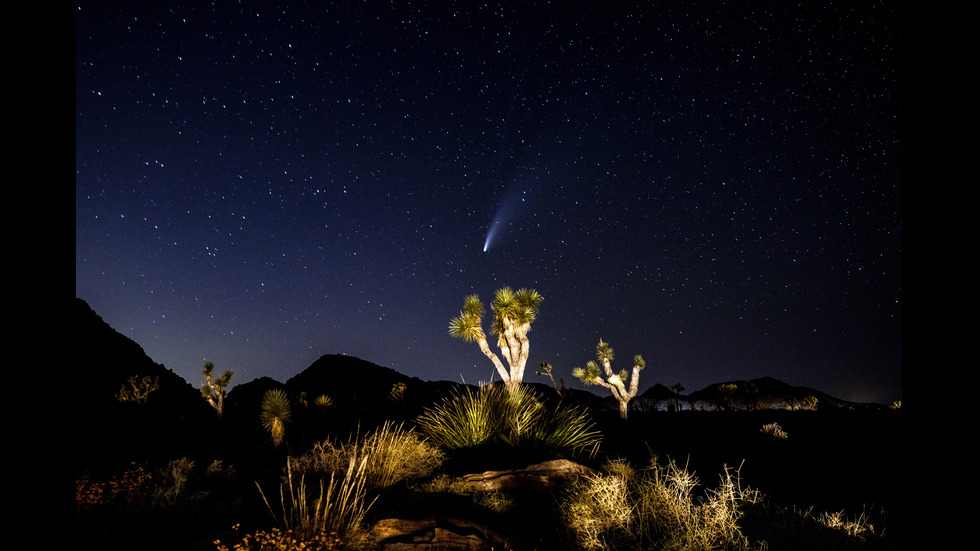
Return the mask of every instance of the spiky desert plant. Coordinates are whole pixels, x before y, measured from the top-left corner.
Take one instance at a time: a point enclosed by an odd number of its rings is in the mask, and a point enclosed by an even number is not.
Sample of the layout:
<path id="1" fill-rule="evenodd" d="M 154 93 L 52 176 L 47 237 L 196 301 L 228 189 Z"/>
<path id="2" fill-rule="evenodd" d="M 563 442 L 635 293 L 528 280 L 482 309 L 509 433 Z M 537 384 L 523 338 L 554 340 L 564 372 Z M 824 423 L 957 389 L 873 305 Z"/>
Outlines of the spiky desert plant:
<path id="1" fill-rule="evenodd" d="M 318 407 L 322 409 L 330 408 L 334 405 L 334 401 L 330 396 L 326 395 L 321 395 L 316 398 L 314 403 Z"/>
<path id="2" fill-rule="evenodd" d="M 596 448 L 602 437 L 583 410 L 561 406 L 552 411 L 547 409 L 537 393 L 522 386 L 512 391 L 501 385 L 483 385 L 475 391 L 468 388 L 447 398 L 440 404 L 425 411 L 417 420 L 420 429 L 437 444 L 449 449 L 467 448 L 497 440 L 513 446 L 537 446 L 551 450 L 577 453 L 583 450 Z"/>
<path id="3" fill-rule="evenodd" d="M 520 289 L 514 292 L 509 286 L 498 290 L 491 305 L 493 320 L 491 324 L 491 334 L 498 336 L 497 345 L 509 368 L 506 368 L 498 356 L 491 350 L 481 322 L 486 311 L 477 294 L 466 296 L 460 315 L 450 321 L 449 331 L 451 336 L 461 338 L 467 342 L 477 342 L 483 354 L 489 358 L 509 390 L 513 390 L 522 383 L 529 352 L 529 340 L 527 336 L 532 324 L 535 320 L 543 297 L 534 289 Z"/>
<path id="4" fill-rule="evenodd" d="M 448 449 L 458 449 L 476 446 L 487 442 L 500 433 L 502 422 L 499 408 L 495 408 L 495 402 L 489 398 L 486 386 L 474 391 L 467 386 L 464 391 L 454 393 L 432 408 L 427 408 L 417 420 L 417 424 L 429 439 Z"/>
<path id="5" fill-rule="evenodd" d="M 367 502 L 366 479 L 366 468 L 369 458 L 365 456 L 359 459 L 351 458 L 345 472 L 330 474 L 328 484 L 320 477 L 318 496 L 308 493 L 305 475 L 300 475 L 297 482 L 288 461 L 286 468 L 286 488 L 280 485 L 281 518 L 277 517 L 260 485 L 256 484 L 268 509 L 274 518 L 303 541 L 314 541 L 326 534 L 335 534 L 354 548 L 367 537 L 363 522 L 368 510 L 375 501 Z"/>
<path id="6" fill-rule="evenodd" d="M 265 392 L 263 396 L 261 407 L 261 421 L 264 428 L 270 432 L 274 445 L 278 447 L 282 443 L 285 433 L 286 426 L 291 419 L 292 412 L 289 398 L 286 392 L 281 389 L 272 389 Z"/>
<path id="7" fill-rule="evenodd" d="M 587 451 L 593 454 L 598 451 L 602 436 L 585 410 L 575 407 L 558 407 L 546 417 L 545 421 L 535 433 L 535 439 L 545 449 L 557 451 L 566 451 L 576 454 L 583 453 Z"/>
<path id="8" fill-rule="evenodd" d="M 366 487 L 371 488 L 387 488 L 403 480 L 426 477 L 441 465 L 444 459 L 444 453 L 413 430 L 405 429 L 403 424 L 396 425 L 387 421 L 383 426 L 362 437 L 354 436 L 345 442 L 332 440 L 317 442 L 309 452 L 291 460 L 293 472 L 326 474 L 343 471 L 352 459 L 359 460 L 364 457 L 370 458 L 365 467 Z"/>
<path id="9" fill-rule="evenodd" d="M 601 375 L 599 363 L 593 360 L 588 362 L 584 368 L 574 368 L 572 372 L 574 376 L 587 385 L 598 385 L 610 390 L 619 403 L 619 410 L 622 420 L 627 420 L 629 401 L 636 395 L 638 388 L 639 371 L 645 368 L 645 360 L 639 355 L 634 357 L 631 377 L 629 379 L 629 389 L 626 388 L 627 372 L 623 370 L 617 374 L 612 371 L 611 362 L 614 358 L 613 348 L 607 343 L 600 339 L 596 349 L 596 355 L 605 372 L 605 377 Z"/>
<path id="10" fill-rule="evenodd" d="M 662 466 L 654 458 L 649 468 L 639 473 L 624 461 L 614 461 L 607 464 L 601 473 L 581 479 L 572 485 L 561 506 L 566 523 L 579 545 L 586 549 L 656 549 L 681 551 L 746 550 L 751 548 L 739 525 L 742 514 L 740 506 L 758 498 L 755 492 L 741 488 L 736 477 L 726 468 L 718 487 L 697 495 L 699 482 L 693 473 L 671 461 Z"/>

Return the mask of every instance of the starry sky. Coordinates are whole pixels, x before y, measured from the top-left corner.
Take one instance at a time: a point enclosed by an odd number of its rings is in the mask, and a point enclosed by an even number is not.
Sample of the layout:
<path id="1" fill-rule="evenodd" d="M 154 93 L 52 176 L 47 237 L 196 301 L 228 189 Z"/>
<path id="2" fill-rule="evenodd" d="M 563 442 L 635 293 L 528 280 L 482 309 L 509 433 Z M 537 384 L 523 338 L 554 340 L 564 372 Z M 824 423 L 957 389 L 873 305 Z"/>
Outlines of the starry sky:
<path id="1" fill-rule="evenodd" d="M 620 370 L 638 353 L 648 361 L 639 386 L 683 384 L 687 393 L 714 383 L 768 376 L 851 400 L 889 403 L 902 395 L 902 14 L 896 1 L 756 2 L 688 1 L 528 2 L 309 1 L 123 2 L 81 0 L 75 4 L 75 294 L 154 359 L 198 387 L 205 360 L 236 373 L 232 385 L 267 376 L 285 382 L 325 354 L 349 354 L 424 380 L 485 381 L 500 379 L 476 345 L 448 336 L 448 326 L 469 293 L 489 301 L 498 287 L 534 288 L 545 297 L 531 332 L 527 381 L 549 383 L 534 368 L 547 360 L 569 387 L 584 388 L 570 372 L 593 358 L 600 337 L 614 346 Z"/>

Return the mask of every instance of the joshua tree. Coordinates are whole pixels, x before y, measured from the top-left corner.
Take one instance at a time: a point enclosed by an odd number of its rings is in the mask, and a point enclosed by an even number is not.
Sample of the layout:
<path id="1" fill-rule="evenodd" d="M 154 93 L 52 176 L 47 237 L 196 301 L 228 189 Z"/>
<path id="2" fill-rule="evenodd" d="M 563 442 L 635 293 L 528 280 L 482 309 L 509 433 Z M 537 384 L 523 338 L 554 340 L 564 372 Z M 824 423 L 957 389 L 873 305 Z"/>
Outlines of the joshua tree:
<path id="1" fill-rule="evenodd" d="M 291 407 L 288 396 L 282 389 L 273 389 L 265 392 L 262 402 L 261 409 L 261 419 L 263 427 L 269 431 L 275 446 L 279 447 L 284 437 L 286 424 L 291 420 Z"/>
<path id="2" fill-rule="evenodd" d="M 530 289 L 521 289 L 516 292 L 507 287 L 498 290 L 492 303 L 493 320 L 490 333 L 498 336 L 497 345 L 509 367 L 509 372 L 498 357 L 490 348 L 481 322 L 485 312 L 483 304 L 476 294 L 465 297 L 463 308 L 459 316 L 451 320 L 449 330 L 451 336 L 461 338 L 467 342 L 476 341 L 482 351 L 491 361 L 509 390 L 515 390 L 522 382 L 529 351 L 529 342 L 527 337 L 531 324 L 535 321 L 539 306 L 543 298 L 537 291 Z"/>
<path id="3" fill-rule="evenodd" d="M 141 405 L 145 404 L 150 393 L 159 389 L 160 381 L 159 376 L 153 377 L 148 375 L 139 380 L 138 375 L 132 375 L 122 387 L 117 395 L 117 399 L 121 402 L 132 401 Z"/>
<path id="4" fill-rule="evenodd" d="M 535 373 L 540 376 L 544 375 L 548 376 L 560 398 L 564 398 L 564 394 L 566 389 L 563 378 L 558 379 L 561 383 L 561 387 L 555 382 L 552 371 L 553 371 L 553 367 L 548 362 L 540 362 L 539 366 L 542 370 Z"/>
<path id="5" fill-rule="evenodd" d="M 723 383 L 718 387 L 718 391 L 724 404 L 726 409 L 732 408 L 732 398 L 736 392 L 738 388 L 735 383 Z"/>
<path id="6" fill-rule="evenodd" d="M 602 364 L 606 377 L 601 377 L 599 364 L 593 360 L 588 362 L 584 368 L 574 368 L 572 372 L 574 376 L 587 385 L 597 385 L 602 386 L 610 390 L 618 401 L 621 418 L 626 421 L 628 410 L 628 403 L 636 394 L 638 386 L 639 371 L 645 367 L 645 362 L 642 357 L 638 355 L 634 357 L 632 372 L 628 392 L 625 385 L 627 374 L 625 369 L 618 374 L 614 374 L 611 367 L 611 362 L 614 357 L 612 348 L 605 342 L 600 339 L 596 349 L 598 359 Z"/>
<path id="7" fill-rule="evenodd" d="M 405 395 L 407 388 L 407 384 L 403 382 L 399 382 L 393 384 L 389 394 L 389 400 L 394 403 L 399 404 L 403 404 L 405 401 Z"/>
<path id="8" fill-rule="evenodd" d="M 679 396 L 685 389 L 681 383 L 677 382 L 669 388 L 675 393 L 675 410 L 680 410 L 679 401 Z"/>
<path id="9" fill-rule="evenodd" d="M 210 405 L 215 408 L 220 418 L 223 413 L 224 399 L 226 392 L 226 388 L 230 384 L 233 374 L 232 370 L 227 370 L 224 374 L 217 378 L 213 378 L 214 364 L 210 361 L 205 363 L 203 373 L 206 379 L 201 388 L 202 397 L 207 400 Z"/>

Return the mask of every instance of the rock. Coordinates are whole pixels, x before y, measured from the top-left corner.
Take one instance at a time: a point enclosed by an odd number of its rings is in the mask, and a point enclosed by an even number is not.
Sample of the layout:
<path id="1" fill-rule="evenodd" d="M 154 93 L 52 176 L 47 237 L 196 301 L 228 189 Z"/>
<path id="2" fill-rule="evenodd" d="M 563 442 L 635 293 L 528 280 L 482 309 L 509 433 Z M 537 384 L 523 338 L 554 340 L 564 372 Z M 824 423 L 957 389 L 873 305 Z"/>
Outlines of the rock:
<path id="1" fill-rule="evenodd" d="M 487 471 L 482 473 L 465 475 L 462 479 L 465 489 L 473 491 L 494 491 L 548 487 L 566 479 L 595 473 L 592 469 L 566 459 L 559 459 L 536 464 L 520 469 L 496 471 Z"/>
<path id="2" fill-rule="evenodd" d="M 383 551 L 481 551 L 518 549 L 516 545 L 484 526 L 474 522 L 464 520 L 429 517 L 424 519 L 384 519 L 377 522 L 372 528 L 371 539 L 377 543 L 377 548 Z"/>

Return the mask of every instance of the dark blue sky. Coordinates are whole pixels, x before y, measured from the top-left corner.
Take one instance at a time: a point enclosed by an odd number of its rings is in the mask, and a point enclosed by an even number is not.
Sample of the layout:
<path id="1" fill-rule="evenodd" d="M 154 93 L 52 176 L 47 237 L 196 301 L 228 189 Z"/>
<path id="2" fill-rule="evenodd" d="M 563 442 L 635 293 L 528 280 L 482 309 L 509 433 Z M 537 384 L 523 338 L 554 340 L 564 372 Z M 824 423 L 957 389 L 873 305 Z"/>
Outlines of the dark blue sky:
<path id="1" fill-rule="evenodd" d="M 681 382 L 689 392 L 717 382 L 769 376 L 852 400 L 890 402 L 902 395 L 902 34 L 899 2 L 827 2 L 798 6 L 780 2 L 395 2 L 169 2 L 77 2 L 76 7 L 76 293 L 112 326 L 140 344 L 153 359 L 198 385 L 205 360 L 235 371 L 235 384 L 266 375 L 284 382 L 324 354 L 345 353 L 427 380 L 487 381 L 495 372 L 476 345 L 449 337 L 448 324 L 471 292 L 489 300 L 499 286 L 535 288 L 545 299 L 532 330 L 528 381 L 548 382 L 532 369 L 545 360 L 572 386 L 571 369 L 592 359 L 599 337 L 613 345 L 622 367 L 636 353 L 648 360 L 639 388 Z"/>

